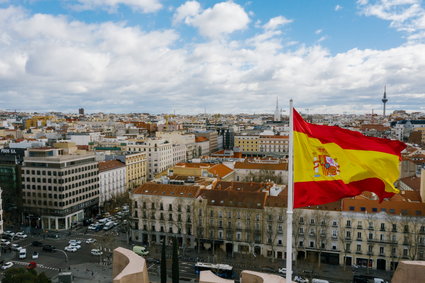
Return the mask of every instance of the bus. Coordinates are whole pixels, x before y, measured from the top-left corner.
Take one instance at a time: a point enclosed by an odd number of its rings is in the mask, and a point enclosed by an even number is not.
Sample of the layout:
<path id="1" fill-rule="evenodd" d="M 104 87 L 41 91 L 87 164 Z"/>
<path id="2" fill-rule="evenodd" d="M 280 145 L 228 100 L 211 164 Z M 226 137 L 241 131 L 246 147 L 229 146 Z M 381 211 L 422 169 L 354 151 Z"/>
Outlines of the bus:
<path id="1" fill-rule="evenodd" d="M 195 265 L 195 272 L 198 276 L 199 275 L 201 271 L 208 270 L 212 271 L 214 274 L 220 277 L 228 279 L 232 279 L 233 277 L 233 267 L 227 264 L 217 264 L 207 263 L 197 262 Z"/>

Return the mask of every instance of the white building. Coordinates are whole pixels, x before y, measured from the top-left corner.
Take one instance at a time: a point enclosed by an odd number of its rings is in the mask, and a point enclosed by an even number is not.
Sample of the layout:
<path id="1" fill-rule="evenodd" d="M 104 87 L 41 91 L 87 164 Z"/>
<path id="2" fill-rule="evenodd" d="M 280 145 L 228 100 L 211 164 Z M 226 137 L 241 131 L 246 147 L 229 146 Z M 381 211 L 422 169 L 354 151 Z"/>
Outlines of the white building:
<path id="1" fill-rule="evenodd" d="M 132 152 L 146 152 L 147 156 L 148 164 L 148 180 L 154 179 L 155 175 L 169 168 L 177 163 L 181 162 L 186 160 L 186 147 L 183 145 L 173 144 L 167 140 L 158 138 L 153 138 L 145 141 L 130 145 L 126 146 L 126 150 Z"/>
<path id="2" fill-rule="evenodd" d="M 111 161 L 99 162 L 99 206 L 103 206 L 105 202 L 110 200 L 114 197 L 125 193 L 126 165 L 118 160 L 109 160 Z"/>

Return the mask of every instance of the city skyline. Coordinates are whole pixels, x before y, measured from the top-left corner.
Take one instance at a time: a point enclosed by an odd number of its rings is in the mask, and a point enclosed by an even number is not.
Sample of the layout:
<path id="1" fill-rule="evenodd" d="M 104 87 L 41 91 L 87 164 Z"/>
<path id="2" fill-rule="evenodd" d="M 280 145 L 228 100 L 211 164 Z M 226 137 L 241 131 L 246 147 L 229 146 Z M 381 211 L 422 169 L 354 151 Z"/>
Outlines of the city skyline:
<path id="1" fill-rule="evenodd" d="M 421 1 L 372 1 L 362 0 L 351 3 L 340 1 L 295 2 L 249 1 L 131 1 L 127 0 L 105 1 L 84 0 L 54 1 L 15 1 L 1 0 L 0 5 L 0 24 L 3 28 L 0 38 L 0 109 L 27 112 L 74 112 L 82 106 L 87 112 L 124 113 L 138 112 L 186 114 L 209 113 L 273 113 L 277 96 L 281 107 L 286 110 L 289 99 L 293 98 L 297 109 L 308 109 L 312 113 L 382 113 L 383 87 L 387 86 L 387 113 L 400 109 L 423 112 L 425 108 L 417 102 L 425 97 L 420 71 L 425 67 L 424 25 L 425 11 Z"/>

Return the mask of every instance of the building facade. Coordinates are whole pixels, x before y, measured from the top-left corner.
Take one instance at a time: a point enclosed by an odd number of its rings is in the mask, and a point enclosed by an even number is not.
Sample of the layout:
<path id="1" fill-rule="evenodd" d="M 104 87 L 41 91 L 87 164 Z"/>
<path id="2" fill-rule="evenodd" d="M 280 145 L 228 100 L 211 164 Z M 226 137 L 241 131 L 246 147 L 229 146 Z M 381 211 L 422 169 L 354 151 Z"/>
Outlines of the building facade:
<path id="1" fill-rule="evenodd" d="M 83 220 L 86 215 L 91 216 L 92 212 L 97 210 L 99 195 L 99 179 L 98 164 L 95 160 L 95 156 L 91 154 L 85 153 L 64 154 L 64 149 L 50 148 L 39 148 L 37 149 L 28 149 L 24 158 L 24 163 L 22 167 L 22 184 L 23 206 L 25 218 L 28 224 L 45 229 L 54 230 L 63 230 L 68 229 L 75 223 Z"/>
<path id="2" fill-rule="evenodd" d="M 125 193 L 126 191 L 126 187 L 125 183 L 126 177 L 126 165 L 120 161 L 116 160 L 110 160 L 112 161 L 99 162 L 99 206 L 102 207 L 106 201 L 110 200 Z"/>

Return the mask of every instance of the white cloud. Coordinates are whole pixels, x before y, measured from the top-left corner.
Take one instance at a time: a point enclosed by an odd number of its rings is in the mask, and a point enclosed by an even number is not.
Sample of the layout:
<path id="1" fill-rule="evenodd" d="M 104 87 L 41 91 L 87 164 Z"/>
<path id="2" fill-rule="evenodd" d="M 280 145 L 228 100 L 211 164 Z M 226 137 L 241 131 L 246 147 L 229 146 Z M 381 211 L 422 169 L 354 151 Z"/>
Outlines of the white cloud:
<path id="1" fill-rule="evenodd" d="M 324 31 L 321 29 L 317 29 L 315 32 L 316 35 L 318 35 L 322 33 Z"/>
<path id="2" fill-rule="evenodd" d="M 369 112 L 373 109 L 380 109 L 383 84 L 388 83 L 387 92 L 389 96 L 388 109 L 402 108 L 408 110 L 417 110 L 424 93 L 425 45 L 416 43 L 387 50 L 365 50 L 353 49 L 333 56 L 321 46 L 305 46 L 288 42 L 275 30 L 266 30 L 246 40 L 216 40 L 199 43 L 190 43 L 188 47 L 176 47 L 179 37 L 175 30 L 147 31 L 126 24 L 109 22 L 96 24 L 88 24 L 63 17 L 40 14 L 31 15 L 20 9 L 11 7 L 7 9 L 0 9 L 0 25 L 2 29 L 0 36 L 0 100 L 11 108 L 45 111 L 49 110 L 74 111 L 83 105 L 87 111 L 120 112 L 170 112 L 174 108 L 177 113 L 201 113 L 206 104 L 209 112 L 233 113 L 244 112 L 273 112 L 276 95 L 283 104 L 292 96 L 297 107 L 311 108 L 311 112 Z M 290 50 L 285 48 L 292 43 Z M 194 16 L 202 15 L 205 10 Z"/>
<path id="3" fill-rule="evenodd" d="M 196 27 L 203 36 L 213 39 L 221 38 L 223 35 L 230 34 L 236 31 L 242 30 L 246 28 L 250 20 L 248 15 L 240 5 L 232 2 L 223 2 L 215 4 L 213 7 L 200 11 L 196 1 L 187 2 L 178 8 L 174 17 L 175 21 L 183 21 L 187 24 Z"/>
<path id="4" fill-rule="evenodd" d="M 391 27 L 399 31 L 405 32 L 409 41 L 420 41 L 424 39 L 425 23 L 425 10 L 421 5 L 421 0 L 386 0 L 364 1 L 365 0 L 357 2 L 359 6 L 361 13 L 367 16 L 374 16 L 383 20 L 389 21 Z"/>
<path id="5" fill-rule="evenodd" d="M 137 11 L 144 13 L 150 13 L 155 12 L 161 9 L 162 5 L 159 0 L 75 0 L 79 3 L 71 7 L 80 10 L 94 10 L 99 8 L 107 10 L 114 13 L 120 5 L 124 5 L 128 6 Z"/>
<path id="6" fill-rule="evenodd" d="M 335 11 L 339 11 L 343 9 L 343 7 L 341 5 L 337 4 L 334 9 Z"/>
<path id="7" fill-rule="evenodd" d="M 199 14 L 201 9 L 200 3 L 196 1 L 188 1 L 184 3 L 184 4 L 177 8 L 173 18 L 173 22 L 176 23 L 180 22 L 184 20 L 188 20 L 195 16 Z"/>
<path id="8" fill-rule="evenodd" d="M 279 16 L 271 19 L 263 26 L 264 29 L 269 30 L 274 30 L 280 27 L 280 26 L 288 24 L 293 22 L 293 20 L 290 20 L 286 18 L 283 16 Z"/>

